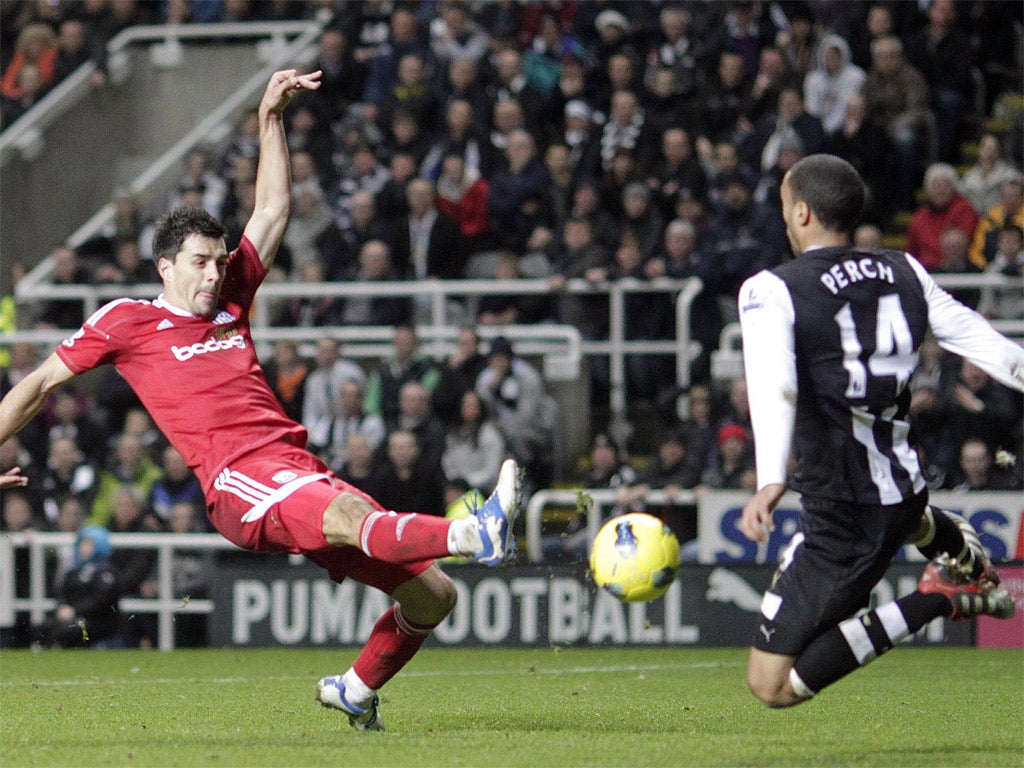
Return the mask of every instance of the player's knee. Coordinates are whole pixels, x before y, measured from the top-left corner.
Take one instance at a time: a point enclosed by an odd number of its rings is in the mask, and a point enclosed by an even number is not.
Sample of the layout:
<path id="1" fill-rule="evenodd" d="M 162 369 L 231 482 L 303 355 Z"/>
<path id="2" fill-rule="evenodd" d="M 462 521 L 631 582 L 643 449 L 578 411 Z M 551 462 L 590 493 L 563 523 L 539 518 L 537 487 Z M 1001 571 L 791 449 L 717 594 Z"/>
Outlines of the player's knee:
<path id="1" fill-rule="evenodd" d="M 457 590 L 453 581 L 436 566 L 432 566 L 429 570 L 416 579 L 404 585 L 393 595 L 399 602 L 406 618 L 420 625 L 432 627 L 442 622 L 455 607 L 457 600 Z"/>
<path id="2" fill-rule="evenodd" d="M 768 676 L 749 670 L 747 682 L 751 693 L 766 706 L 770 708 L 776 708 L 790 706 L 794 703 L 794 697 L 786 690 L 789 686 L 788 679 L 784 678 L 779 679 L 773 676 Z"/>
<path id="3" fill-rule="evenodd" d="M 368 514 L 373 511 L 372 505 L 362 497 L 348 492 L 343 492 L 333 499 L 324 512 L 322 525 L 324 536 L 328 543 L 335 546 L 352 545 L 358 545 L 360 529 L 363 521 Z"/>

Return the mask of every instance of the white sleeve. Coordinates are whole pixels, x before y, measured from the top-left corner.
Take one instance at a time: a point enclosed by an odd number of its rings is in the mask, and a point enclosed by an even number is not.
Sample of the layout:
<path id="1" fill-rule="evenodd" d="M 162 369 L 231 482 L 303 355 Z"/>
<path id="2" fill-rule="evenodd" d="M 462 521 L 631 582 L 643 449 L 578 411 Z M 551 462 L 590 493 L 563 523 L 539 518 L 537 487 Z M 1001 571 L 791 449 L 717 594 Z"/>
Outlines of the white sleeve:
<path id="1" fill-rule="evenodd" d="M 739 293 L 739 309 L 742 332 L 744 365 L 754 437 L 758 489 L 770 484 L 785 484 L 787 467 L 796 417 L 797 379 L 794 334 L 795 313 L 788 289 L 782 280 L 768 271 L 763 271 L 745 281 Z"/>
<path id="2" fill-rule="evenodd" d="M 929 325 L 939 344 L 943 349 L 969 359 L 1002 384 L 1024 392 L 1024 348 L 994 330 L 984 317 L 957 301 L 939 286 L 920 263 L 910 255 L 905 254 L 923 288 L 928 307 Z"/>

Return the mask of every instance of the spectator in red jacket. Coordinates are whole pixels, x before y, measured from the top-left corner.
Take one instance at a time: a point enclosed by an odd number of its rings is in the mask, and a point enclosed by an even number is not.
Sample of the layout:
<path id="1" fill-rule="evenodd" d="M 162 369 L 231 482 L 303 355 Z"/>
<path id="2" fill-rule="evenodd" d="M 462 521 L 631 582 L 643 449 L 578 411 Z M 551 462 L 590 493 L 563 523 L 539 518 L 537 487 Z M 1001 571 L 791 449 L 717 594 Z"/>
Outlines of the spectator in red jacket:
<path id="1" fill-rule="evenodd" d="M 20 99 L 24 94 L 19 82 L 20 71 L 27 65 L 33 65 L 38 68 L 41 81 L 44 88 L 53 83 L 55 63 L 58 51 L 56 34 L 49 25 L 42 23 L 34 23 L 26 26 L 18 36 L 15 46 L 15 52 L 0 82 L 0 93 L 7 99 Z"/>
<path id="2" fill-rule="evenodd" d="M 486 179 L 482 178 L 478 170 L 467 166 L 463 153 L 455 148 L 446 152 L 442 161 L 441 173 L 437 183 L 436 206 L 441 213 L 458 222 L 460 231 L 470 245 L 469 252 L 474 252 L 482 247 L 490 231 L 487 203 L 489 185 Z"/>
<path id="3" fill-rule="evenodd" d="M 976 228 L 979 218 L 971 203 L 957 191 L 958 175 L 953 167 L 944 163 L 934 163 L 925 172 L 924 187 L 928 201 L 918 208 L 913 215 L 907 230 L 906 250 L 914 256 L 930 271 L 934 271 L 940 267 L 943 259 L 941 244 L 942 233 L 951 228 L 956 228 L 971 236 Z"/>

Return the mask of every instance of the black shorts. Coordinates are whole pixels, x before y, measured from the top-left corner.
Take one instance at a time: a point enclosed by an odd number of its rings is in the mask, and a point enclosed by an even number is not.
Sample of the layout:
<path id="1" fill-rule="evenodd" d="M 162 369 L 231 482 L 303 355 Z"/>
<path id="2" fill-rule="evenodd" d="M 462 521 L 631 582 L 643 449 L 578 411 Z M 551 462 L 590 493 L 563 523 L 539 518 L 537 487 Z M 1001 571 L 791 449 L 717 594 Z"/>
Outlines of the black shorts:
<path id="1" fill-rule="evenodd" d="M 864 505 L 803 497 L 799 531 L 785 551 L 771 585 L 764 595 L 754 647 L 767 652 L 798 657 L 816 637 L 868 606 L 872 589 L 884 575 L 896 553 L 918 526 L 927 502 L 927 492 L 897 505 Z"/>

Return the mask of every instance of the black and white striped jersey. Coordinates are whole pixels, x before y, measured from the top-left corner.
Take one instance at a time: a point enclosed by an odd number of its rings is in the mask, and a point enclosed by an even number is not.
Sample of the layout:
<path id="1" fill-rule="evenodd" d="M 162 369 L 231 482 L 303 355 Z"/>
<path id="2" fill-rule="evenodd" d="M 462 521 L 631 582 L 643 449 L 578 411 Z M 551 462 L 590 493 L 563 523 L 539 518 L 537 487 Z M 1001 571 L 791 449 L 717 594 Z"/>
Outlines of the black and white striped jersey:
<path id="1" fill-rule="evenodd" d="M 972 360 L 1000 382 L 1024 390 L 1024 349 L 997 333 L 981 316 L 951 298 L 911 255 L 898 251 L 828 247 L 808 250 L 792 261 L 749 278 L 740 289 L 739 302 L 745 364 L 756 450 L 758 486 L 785 482 L 791 450 L 797 463 L 788 485 L 802 494 L 850 502 L 891 505 L 918 494 L 926 487 L 916 452 L 909 441 L 909 379 L 917 363 L 918 349 L 929 327 L 942 347 Z"/>

